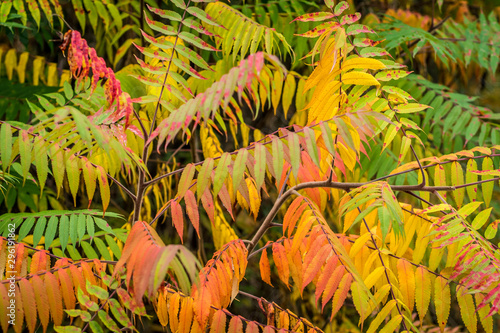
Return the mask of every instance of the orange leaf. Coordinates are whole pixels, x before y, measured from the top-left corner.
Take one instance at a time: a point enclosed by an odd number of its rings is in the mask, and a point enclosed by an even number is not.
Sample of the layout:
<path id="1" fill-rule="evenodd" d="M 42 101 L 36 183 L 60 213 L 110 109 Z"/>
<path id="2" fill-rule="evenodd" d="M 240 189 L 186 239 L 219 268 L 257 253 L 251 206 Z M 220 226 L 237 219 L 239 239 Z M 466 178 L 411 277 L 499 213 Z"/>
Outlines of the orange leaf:
<path id="1" fill-rule="evenodd" d="M 298 208 L 298 207 L 302 202 L 304 198 L 303 196 L 298 196 L 292 203 L 288 208 L 283 221 L 283 233 L 284 235 L 286 231 L 289 226 L 293 229 L 290 225 L 291 223 L 295 224 L 298 219 L 307 205 L 303 205 Z M 290 233 L 294 230 L 292 230 L 288 232 L 290 237 Z"/>
<path id="2" fill-rule="evenodd" d="M 179 307 L 180 296 L 178 293 L 174 293 L 169 299 L 169 308 L 168 315 L 170 319 L 170 325 L 171 331 L 175 332 L 178 330 L 179 322 L 178 314 L 180 305 Z"/>
<path id="3" fill-rule="evenodd" d="M 316 301 L 317 303 L 321 295 L 325 289 L 328 282 L 332 276 L 337 265 L 339 261 L 337 256 L 333 254 L 328 260 L 320 276 L 316 285 L 315 295 L 316 297 Z"/>
<path id="4" fill-rule="evenodd" d="M 210 190 L 207 189 L 203 194 L 201 199 L 202 203 L 203 206 L 213 226 L 214 226 L 215 212 L 215 208 L 212 195 L 211 196 Z"/>
<path id="5" fill-rule="evenodd" d="M 320 270 L 328 256 L 331 252 L 331 247 L 328 243 L 320 249 L 316 254 L 310 264 L 305 268 L 304 278 L 302 286 L 302 290 L 314 279 Z"/>
<path id="6" fill-rule="evenodd" d="M 322 303 L 322 311 L 327 303 L 334 294 L 334 293 L 338 287 L 341 280 L 344 275 L 345 271 L 345 267 L 342 265 L 337 267 L 331 276 L 325 288 L 325 290 L 323 294 Z"/>
<path id="7" fill-rule="evenodd" d="M 243 333 L 243 324 L 241 319 L 237 316 L 234 316 L 230 321 L 227 333 Z"/>
<path id="8" fill-rule="evenodd" d="M 289 239 L 285 239 L 283 243 L 288 260 L 290 264 L 289 266 L 291 275 L 293 280 L 294 280 L 295 284 L 299 286 L 302 285 L 303 275 L 303 265 L 301 256 L 300 251 L 296 251 L 293 255 L 290 250 L 291 248 L 291 242 Z"/>
<path id="9" fill-rule="evenodd" d="M 168 312 L 166 296 L 167 295 L 167 291 L 160 290 L 157 303 L 157 310 L 156 310 L 160 323 L 165 328 L 168 324 Z"/>
<path id="10" fill-rule="evenodd" d="M 291 252 L 292 256 L 299 248 L 302 243 L 303 240 L 309 231 L 310 231 L 312 223 L 316 220 L 315 219 L 310 217 L 310 214 L 305 214 L 305 217 L 302 217 L 300 223 L 294 236 L 293 242 L 292 243 Z"/>
<path id="11" fill-rule="evenodd" d="M 147 247 L 147 251 L 142 252 L 143 254 L 141 257 L 137 256 L 138 259 L 134 261 L 133 275 L 134 287 L 134 294 L 136 301 L 140 304 L 144 295 L 149 284 L 151 275 L 154 271 L 152 270 L 155 268 L 158 261 L 161 256 L 163 248 L 151 244 L 150 242 L 151 246 Z M 130 271 L 132 267 L 129 267 L 129 271 Z"/>
<path id="12" fill-rule="evenodd" d="M 61 286 L 62 295 L 66 309 L 74 309 L 76 301 L 75 292 L 73 288 L 73 284 L 70 277 L 67 272 L 66 269 L 62 269 L 57 272 Z"/>
<path id="13" fill-rule="evenodd" d="M 193 299 L 189 297 L 184 297 L 181 301 L 181 305 L 179 317 L 179 327 L 178 332 L 181 333 L 187 333 L 191 332 L 191 327 L 193 319 L 194 314 L 193 313 Z"/>
<path id="14" fill-rule="evenodd" d="M 198 205 L 196 201 L 196 199 L 193 192 L 188 190 L 185 194 L 184 198 L 186 206 L 186 211 L 189 218 L 193 226 L 197 233 L 198 237 L 199 238 L 200 238 L 199 227 L 199 218 Z"/>
<path id="15" fill-rule="evenodd" d="M 30 274 L 35 274 L 40 271 L 48 269 L 48 265 L 47 267 L 48 261 L 47 260 L 48 256 L 46 251 L 37 251 L 32 257 L 30 268 Z"/>
<path id="16" fill-rule="evenodd" d="M 232 211 L 231 197 L 229 193 L 228 189 L 225 184 L 223 184 L 220 191 L 219 190 L 218 196 L 220 199 L 223 205 L 229 213 L 231 217 L 233 220 L 235 219 Z"/>
<path id="17" fill-rule="evenodd" d="M 281 280 L 285 283 L 287 287 L 289 286 L 288 282 L 289 278 L 289 267 L 287 258 L 284 247 L 280 244 L 278 243 L 274 243 L 272 247 L 274 261 L 277 267 L 279 276 Z"/>
<path id="18" fill-rule="evenodd" d="M 217 310 L 214 315 L 212 321 L 210 332 L 211 333 L 222 333 L 226 332 L 226 316 L 223 310 Z"/>
<path id="19" fill-rule="evenodd" d="M 86 285 L 85 280 L 80 269 L 76 266 L 72 264 L 69 268 L 75 289 L 77 291 L 79 287 L 87 296 Z"/>
<path id="20" fill-rule="evenodd" d="M 23 263 L 27 254 L 25 250 L 24 244 L 20 243 L 19 242 L 16 246 L 15 254 L 16 254 L 15 264 L 15 268 L 13 271 L 17 272 L 17 276 L 21 276 L 20 275 L 22 271 Z"/>
<path id="21" fill-rule="evenodd" d="M 348 274 L 345 274 L 340 283 L 339 287 L 335 293 L 335 294 L 332 301 L 332 313 L 331 318 L 333 318 L 343 304 L 346 298 L 351 285 L 352 280 L 352 276 L 350 273 L 346 273 Z"/>
<path id="22" fill-rule="evenodd" d="M 23 332 L 23 328 L 24 310 L 22 296 L 18 286 L 17 284 L 15 287 L 15 296 L 14 294 L 16 309 L 15 307 L 16 315 L 16 319 L 14 327 L 14 332 L 19 333 Z"/>
<path id="23" fill-rule="evenodd" d="M 403 259 L 399 259 L 397 263 L 398 274 L 398 278 L 401 294 L 402 292 L 404 302 L 412 313 L 415 300 L 415 277 L 412 266 L 409 262 Z"/>
<path id="24" fill-rule="evenodd" d="M 171 205 L 171 209 L 173 225 L 174 225 L 177 232 L 178 233 L 182 243 L 183 243 L 183 232 L 184 226 L 183 213 L 181 205 L 176 201 L 178 200 L 172 200 Z"/>
<path id="25" fill-rule="evenodd" d="M 211 295 L 209 290 L 203 285 L 198 291 L 194 299 L 195 299 L 194 312 L 197 318 L 200 327 L 206 327 L 207 322 L 210 314 L 211 307 Z"/>
<path id="26" fill-rule="evenodd" d="M 272 286 L 271 279 L 270 265 L 269 260 L 267 254 L 267 249 L 264 249 L 261 255 L 260 261 L 259 264 L 261 276 L 262 280 L 268 284 Z"/>
<path id="27" fill-rule="evenodd" d="M 34 288 L 34 294 L 38 311 L 38 316 L 40 319 L 43 328 L 43 332 L 45 333 L 47 329 L 49 321 L 49 302 L 47 293 L 47 289 L 46 289 L 43 281 L 39 276 L 35 275 L 32 279 L 32 283 Z"/>
<path id="28" fill-rule="evenodd" d="M 34 332 L 37 320 L 36 307 L 35 297 L 33 288 L 30 282 L 26 279 L 22 279 L 19 283 L 22 299 L 22 304 L 23 302 L 27 326 L 30 333 Z"/>
<path id="29" fill-rule="evenodd" d="M 9 312 L 8 305 L 9 307 L 9 299 L 7 289 L 6 289 L 4 284 L 0 284 L 0 325 L 2 329 L 3 332 L 7 332 L 8 326 L 8 321 L 10 317 L 6 316 Z"/>
<path id="30" fill-rule="evenodd" d="M 61 325 L 63 317 L 63 312 L 62 299 L 60 291 L 60 287 L 57 279 L 52 273 L 48 272 L 45 276 L 45 287 L 47 291 L 48 301 L 53 321 L 55 326 Z"/>
<path id="31" fill-rule="evenodd" d="M 245 332 L 246 333 L 259 333 L 259 326 L 254 322 L 249 322 L 247 325 Z"/>

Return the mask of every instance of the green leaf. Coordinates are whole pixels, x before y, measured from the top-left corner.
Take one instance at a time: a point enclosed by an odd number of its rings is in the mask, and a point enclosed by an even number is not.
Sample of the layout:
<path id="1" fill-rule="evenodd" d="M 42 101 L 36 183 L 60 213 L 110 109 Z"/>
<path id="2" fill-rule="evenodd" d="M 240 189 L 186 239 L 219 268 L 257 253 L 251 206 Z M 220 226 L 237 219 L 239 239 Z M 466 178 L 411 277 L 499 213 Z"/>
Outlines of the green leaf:
<path id="1" fill-rule="evenodd" d="M 99 255 L 98 255 L 90 244 L 86 241 L 81 241 L 80 244 L 87 258 L 92 259 L 99 259 Z"/>
<path id="2" fill-rule="evenodd" d="M 341 15 L 345 10 L 349 8 L 349 4 L 345 1 L 340 1 L 335 7 L 334 11 L 334 15 L 337 16 Z"/>
<path id="3" fill-rule="evenodd" d="M 40 192 L 42 192 L 46 182 L 48 173 L 48 165 L 47 150 L 45 146 L 45 143 L 42 137 L 37 137 L 35 141 L 35 145 L 34 149 L 35 155 L 35 163 L 39 182 Z"/>
<path id="4" fill-rule="evenodd" d="M 89 324 L 90 327 L 94 333 L 104 333 L 103 329 L 102 328 L 99 323 L 95 321 L 91 321 Z"/>
<path id="5" fill-rule="evenodd" d="M 0 7 L 0 23 L 6 22 L 7 20 L 7 18 L 11 10 L 12 4 L 11 0 L 6 2 L 3 2 L 1 6 Z"/>
<path id="6" fill-rule="evenodd" d="M 86 281 L 86 289 L 89 294 L 95 296 L 100 299 L 103 300 L 105 300 L 109 298 L 109 292 L 104 289 L 98 286 L 94 285 L 92 285 L 87 279 Z"/>
<path id="7" fill-rule="evenodd" d="M 476 174 L 470 171 L 477 171 L 477 164 L 475 160 L 474 159 L 470 159 L 467 163 L 466 176 L 466 183 L 473 183 L 477 182 L 477 178 L 478 178 L 477 174 Z M 475 186 L 467 186 L 466 189 L 470 201 L 475 201 L 477 196 L 477 185 L 473 185 Z"/>
<path id="8" fill-rule="evenodd" d="M 0 141 L 1 143 L 0 148 L 2 167 L 5 172 L 10 164 L 12 153 L 12 134 L 11 125 L 7 123 L 2 123 L 0 130 Z M 4 7 L 2 3 L 2 8 Z"/>
<path id="9" fill-rule="evenodd" d="M 93 311 L 97 311 L 99 308 L 98 304 L 92 301 L 89 297 L 90 296 L 85 295 L 81 289 L 79 288 L 78 287 L 77 294 L 77 298 L 78 302 L 87 308 L 88 310 Z"/>
<path id="10" fill-rule="evenodd" d="M 87 233 L 90 237 L 91 239 L 91 241 L 94 236 L 95 231 L 94 226 L 94 222 L 93 217 L 89 214 L 88 216 L 87 214 L 86 221 Z"/>
<path id="11" fill-rule="evenodd" d="M 51 216 L 48 222 L 47 229 L 45 233 L 45 249 L 48 250 L 54 239 L 58 228 L 59 221 L 57 216 Z"/>
<path id="12" fill-rule="evenodd" d="M 182 172 L 181 177 L 179 181 L 179 185 L 177 189 L 177 194 L 176 196 L 180 199 L 182 198 L 191 185 L 193 179 L 194 173 L 196 170 L 193 164 L 189 164 L 184 167 L 184 169 Z"/>
<path id="13" fill-rule="evenodd" d="M 225 28 L 213 20 L 215 19 L 211 17 L 205 12 L 201 9 L 197 7 L 189 7 L 188 9 L 187 7 L 187 12 L 198 18 L 209 25 L 216 26 L 221 28 Z"/>
<path id="14" fill-rule="evenodd" d="M 18 232 L 18 241 L 20 242 L 28 235 L 32 228 L 35 222 L 35 218 L 33 217 L 29 217 L 23 222 Z"/>
<path id="15" fill-rule="evenodd" d="M 218 164 L 215 173 L 213 185 L 213 196 L 216 197 L 222 187 L 224 182 L 226 179 L 229 172 L 228 168 L 232 160 L 231 157 L 232 156 L 228 153 L 223 153 L 220 158 L 218 162 Z"/>
<path id="16" fill-rule="evenodd" d="M 243 178 L 244 172 L 246 168 L 246 161 L 248 157 L 248 150 L 246 149 L 240 149 L 237 155 L 233 165 L 233 170 L 232 174 L 233 178 L 233 190 L 235 194 L 237 191 Z"/>
<path id="17" fill-rule="evenodd" d="M 118 245 L 114 239 L 110 236 L 109 235 L 105 235 L 105 239 L 114 256 L 116 259 L 120 259 L 121 255 L 121 251 Z"/>
<path id="18" fill-rule="evenodd" d="M 492 181 L 488 181 L 490 182 L 485 182 L 480 185 L 482 185 L 482 189 L 483 199 L 487 207 L 488 205 L 489 207 L 493 192 L 494 182 Z M 492 170 L 494 169 L 493 160 L 489 157 L 485 157 L 483 161 L 482 168 L 483 171 L 488 170 Z M 493 176 L 491 175 L 483 175 L 481 180 L 488 180 L 493 178 Z"/>
<path id="19" fill-rule="evenodd" d="M 80 317 L 83 321 L 88 322 L 90 321 L 91 317 L 90 313 L 89 312 L 77 309 L 72 309 L 68 310 L 64 310 L 69 316 L 74 317 Z"/>
<path id="20" fill-rule="evenodd" d="M 109 261 L 113 260 L 105 244 L 99 237 L 95 237 L 93 240 L 95 245 L 99 251 L 99 252 L 104 259 Z"/>
<path id="21" fill-rule="evenodd" d="M 70 239 L 72 243 L 72 244 L 76 244 L 78 241 L 77 235 L 78 217 L 76 214 L 72 214 L 70 217 L 70 221 L 69 226 L 70 226 L 69 231 Z"/>
<path id="22" fill-rule="evenodd" d="M 59 333 L 75 333 L 82 332 L 81 328 L 80 328 L 73 326 L 54 326 L 54 330 Z"/>
<path id="23" fill-rule="evenodd" d="M 133 329 L 133 325 L 130 320 L 126 313 L 119 302 L 115 299 L 113 298 L 109 300 L 109 302 L 111 311 L 118 322 L 124 327 L 131 329 Z"/>
<path id="24" fill-rule="evenodd" d="M 29 170 L 31 166 L 31 162 L 32 156 L 31 152 L 32 148 L 31 141 L 27 131 L 22 130 L 19 134 L 19 149 L 22 172 L 23 179 L 25 180 L 29 173 Z"/>
<path id="25" fill-rule="evenodd" d="M 116 323 L 114 321 L 105 311 L 101 310 L 99 310 L 98 315 L 100 319 L 105 325 L 107 328 L 113 332 L 120 332 L 120 330 Z"/>
<path id="26" fill-rule="evenodd" d="M 490 215 L 493 208 L 491 207 L 487 209 L 480 212 L 474 219 L 472 223 L 472 228 L 476 230 L 480 229 L 488 220 Z"/>
<path id="27" fill-rule="evenodd" d="M 37 220 L 33 234 L 33 246 L 36 247 L 40 241 L 43 234 L 44 233 L 47 221 L 45 217 L 41 217 Z"/>
<path id="28" fill-rule="evenodd" d="M 277 183 L 279 184 L 281 181 L 284 165 L 284 153 L 283 144 L 279 138 L 273 135 L 272 140 L 272 149 L 273 167 Z"/>
<path id="29" fill-rule="evenodd" d="M 114 235 L 115 234 L 114 232 L 109 225 L 104 219 L 94 216 L 94 221 L 95 223 L 101 230 L 105 231 Z"/>
<path id="30" fill-rule="evenodd" d="M 211 175 L 213 170 L 214 160 L 211 158 L 207 158 L 204 162 L 201 167 L 197 178 L 197 195 L 198 203 L 201 198 L 201 197 L 209 184 L 209 180 L 211 179 Z"/>
<path id="31" fill-rule="evenodd" d="M 478 209 L 479 207 L 483 202 L 477 201 L 469 203 L 463 207 L 459 210 L 458 209 L 458 214 L 463 218 L 465 219 L 466 218 L 472 213 Z"/>
<path id="32" fill-rule="evenodd" d="M 64 251 L 68 243 L 69 238 L 70 234 L 70 220 L 67 215 L 62 215 L 59 222 L 59 238 L 61 246 L 62 251 Z"/>
<path id="33" fill-rule="evenodd" d="M 255 143 L 254 155 L 255 161 L 254 170 L 256 185 L 257 188 L 260 189 L 264 183 L 265 178 L 266 164 L 266 150 L 265 146 L 259 143 Z"/>
<path id="34" fill-rule="evenodd" d="M 496 220 L 488 226 L 485 232 L 485 238 L 489 240 L 495 238 L 498 230 L 498 225 L 500 224 L 500 220 Z"/>
<path id="35" fill-rule="evenodd" d="M 426 109 L 430 107 L 428 106 L 423 104 L 413 103 L 407 103 L 409 104 L 400 105 L 395 108 L 395 110 L 399 113 L 412 113 L 421 111 Z"/>
<path id="36" fill-rule="evenodd" d="M 184 31 L 182 31 L 179 35 L 180 38 L 186 42 L 190 43 L 194 46 L 204 50 L 213 51 L 218 51 L 218 50 L 200 38 L 196 36 L 191 33 Z"/>
<path id="37" fill-rule="evenodd" d="M 297 134 L 289 131 L 288 136 L 288 143 L 290 155 L 290 160 L 293 173 L 294 177 L 297 178 L 300 165 L 301 154 L 301 150 L 299 140 L 299 138 Z"/>
<path id="38" fill-rule="evenodd" d="M 85 234 L 86 226 L 86 218 L 85 214 L 81 213 L 80 213 L 78 217 L 78 221 L 77 230 L 78 241 L 80 242 Z"/>

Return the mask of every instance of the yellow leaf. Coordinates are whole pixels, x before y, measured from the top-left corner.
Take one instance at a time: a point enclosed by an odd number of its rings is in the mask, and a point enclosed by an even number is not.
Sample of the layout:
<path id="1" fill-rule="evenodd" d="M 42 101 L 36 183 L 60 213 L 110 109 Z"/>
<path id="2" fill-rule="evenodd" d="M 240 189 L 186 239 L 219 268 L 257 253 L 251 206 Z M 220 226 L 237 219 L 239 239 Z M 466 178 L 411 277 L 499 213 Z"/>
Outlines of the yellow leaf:
<path id="1" fill-rule="evenodd" d="M 492 333 L 493 331 L 493 316 L 487 316 L 490 311 L 490 305 L 486 305 L 480 309 L 477 310 L 478 314 L 478 317 L 486 333 Z M 484 298 L 484 295 L 480 293 L 476 293 L 478 294 L 475 294 L 475 300 L 478 307 L 479 307 Z"/>
<path id="2" fill-rule="evenodd" d="M 34 60 L 33 61 L 33 85 L 37 86 L 39 83 L 40 78 L 44 79 L 43 70 L 45 61 L 44 57 L 40 56 L 36 56 Z"/>
<path id="3" fill-rule="evenodd" d="M 294 76 L 289 73 L 288 74 L 286 78 L 283 93 L 282 101 L 284 114 L 286 119 L 290 107 L 292 103 L 293 96 L 295 95 L 296 87 L 296 80 Z"/>
<path id="4" fill-rule="evenodd" d="M 441 329 L 441 332 L 443 332 L 446 326 L 450 310 L 451 297 L 450 294 L 450 288 L 448 284 L 446 279 L 439 276 L 435 279 L 434 297 L 434 301 L 438 323 Z"/>
<path id="5" fill-rule="evenodd" d="M 58 86 L 59 82 L 59 78 L 57 72 L 57 64 L 55 63 L 48 63 L 47 82 L 47 86 L 54 86 L 52 87 Z"/>
<path id="6" fill-rule="evenodd" d="M 398 315 L 390 320 L 379 332 L 380 333 L 393 333 L 400 324 L 403 318 L 401 315 Z"/>
<path id="7" fill-rule="evenodd" d="M 383 63 L 378 60 L 370 58 L 366 58 L 359 57 L 355 58 L 352 58 L 345 61 L 341 64 L 341 67 L 344 71 L 352 69 L 368 69 L 375 70 L 387 68 L 386 67 Z"/>
<path id="8" fill-rule="evenodd" d="M 343 162 L 347 167 L 348 169 L 352 171 L 353 170 L 356 163 L 356 153 L 353 151 L 344 146 L 340 141 L 337 145 L 340 156 Z"/>
<path id="9" fill-rule="evenodd" d="M 460 309 L 462 319 L 469 332 L 473 333 L 477 333 L 477 318 L 475 313 L 476 309 L 474 303 L 473 297 L 470 293 L 469 295 L 464 288 L 458 285 L 457 292 L 457 298 Z"/>
<path id="10" fill-rule="evenodd" d="M 370 325 L 370 326 L 367 331 L 367 333 L 375 333 L 382 322 L 389 314 L 396 304 L 396 300 L 393 299 L 388 302 L 384 307 L 377 315 Z"/>
<path id="11" fill-rule="evenodd" d="M 385 268 L 382 266 L 376 268 L 373 272 L 368 275 L 368 276 L 364 281 L 367 288 L 369 289 L 373 287 L 384 273 L 385 272 Z"/>
<path id="12" fill-rule="evenodd" d="M 161 325 L 165 328 L 168 324 L 168 310 L 166 298 L 166 294 L 162 293 L 161 291 L 158 297 L 157 310 L 157 312 L 156 310 Z"/>
<path id="13" fill-rule="evenodd" d="M 17 65 L 17 55 L 15 49 L 11 49 L 6 53 L 4 63 L 5 63 L 7 76 L 9 80 L 12 80 L 13 72 Z"/>
<path id="14" fill-rule="evenodd" d="M 423 320 L 428 310 L 429 305 L 431 297 L 431 275 L 426 269 L 422 267 L 418 267 L 415 274 L 415 287 L 416 307 L 419 314 L 421 321 Z"/>
<path id="15" fill-rule="evenodd" d="M 397 265 L 399 281 L 400 290 L 403 296 L 403 299 L 408 308 L 410 313 L 412 312 L 415 299 L 415 278 L 412 265 L 407 261 L 403 259 L 399 259 Z"/>
<path id="16" fill-rule="evenodd" d="M 272 85 L 273 85 L 271 94 L 272 104 L 274 109 L 275 115 L 281 96 L 281 94 L 283 86 L 283 79 L 282 75 L 280 71 L 275 71 Z"/>
<path id="17" fill-rule="evenodd" d="M 364 85 L 380 85 L 380 83 L 370 74 L 362 72 L 354 71 L 353 71 L 343 74 L 342 75 L 342 82 L 343 84 Z"/>
<path id="18" fill-rule="evenodd" d="M 23 52 L 20 56 L 19 61 L 16 68 L 18 75 L 19 81 L 20 83 L 24 83 L 25 81 L 26 75 L 26 67 L 29 57 L 29 52 Z"/>
<path id="19" fill-rule="evenodd" d="M 352 258 L 354 258 L 363 247 L 367 241 L 371 239 L 371 234 L 370 232 L 366 232 L 357 239 L 353 245 L 350 250 L 349 255 Z"/>

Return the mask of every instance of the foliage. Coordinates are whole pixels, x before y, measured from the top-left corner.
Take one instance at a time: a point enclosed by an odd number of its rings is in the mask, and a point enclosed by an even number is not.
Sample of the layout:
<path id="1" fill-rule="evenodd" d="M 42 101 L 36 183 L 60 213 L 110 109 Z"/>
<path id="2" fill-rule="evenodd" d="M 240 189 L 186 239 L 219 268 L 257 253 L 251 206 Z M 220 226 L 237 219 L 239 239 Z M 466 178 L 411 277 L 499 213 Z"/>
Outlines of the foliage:
<path id="1" fill-rule="evenodd" d="M 469 79 L 471 70 L 494 78 L 498 67 L 498 18 L 494 11 L 474 16 L 438 1 L 446 19 L 415 12 L 389 10 L 381 18 L 356 12 L 352 2 L 327 0 L 321 5 L 304 1 L 256 2 L 246 6 L 207 1 L 69 1 L 10 1 L 0 5 L 1 31 L 9 40 L 19 31 L 27 40 L 21 53 L 10 44 L 0 54 L 6 72 L 0 69 L 0 86 L 9 86 L 0 111 L 0 203 L 4 214 L 0 216 L 0 324 L 2 331 L 55 332 L 151 331 L 167 328 L 173 332 L 331 332 L 458 331 L 461 325 L 471 332 L 494 332 L 500 306 L 500 253 L 497 245 L 499 159 L 498 113 L 477 104 L 476 99 L 445 85 L 452 78 Z M 56 28 L 66 20 L 82 28 L 59 34 L 68 69 L 58 72 L 56 63 L 39 55 L 29 43 L 28 29 Z"/>

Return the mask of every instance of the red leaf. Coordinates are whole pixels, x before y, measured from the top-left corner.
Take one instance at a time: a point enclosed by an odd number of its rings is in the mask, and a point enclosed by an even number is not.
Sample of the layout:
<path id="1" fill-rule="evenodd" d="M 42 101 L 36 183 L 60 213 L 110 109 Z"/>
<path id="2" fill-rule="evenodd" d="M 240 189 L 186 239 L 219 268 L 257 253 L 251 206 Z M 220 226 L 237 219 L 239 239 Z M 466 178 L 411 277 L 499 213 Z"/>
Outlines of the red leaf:
<path id="1" fill-rule="evenodd" d="M 183 213 L 181 205 L 176 201 L 178 200 L 172 200 L 171 207 L 171 209 L 173 224 L 175 226 L 176 230 L 179 235 L 182 243 L 183 241 L 183 234 L 184 224 Z"/>
<path id="2" fill-rule="evenodd" d="M 189 218 L 193 226 L 197 233 L 199 238 L 200 238 L 199 227 L 199 215 L 197 202 L 193 192 L 191 191 L 187 191 L 184 198 L 186 206 L 186 211 Z"/>

